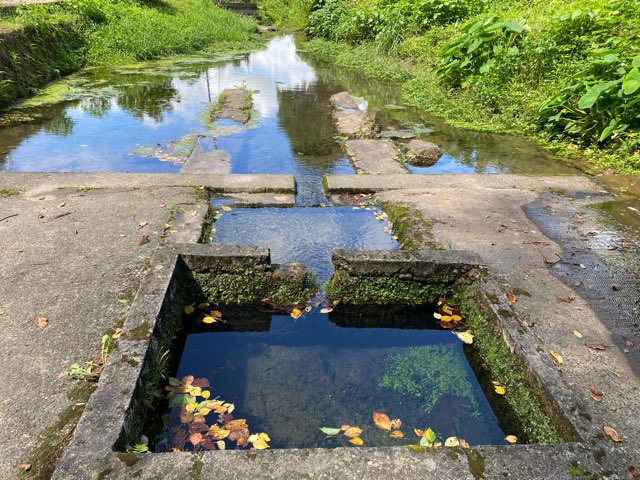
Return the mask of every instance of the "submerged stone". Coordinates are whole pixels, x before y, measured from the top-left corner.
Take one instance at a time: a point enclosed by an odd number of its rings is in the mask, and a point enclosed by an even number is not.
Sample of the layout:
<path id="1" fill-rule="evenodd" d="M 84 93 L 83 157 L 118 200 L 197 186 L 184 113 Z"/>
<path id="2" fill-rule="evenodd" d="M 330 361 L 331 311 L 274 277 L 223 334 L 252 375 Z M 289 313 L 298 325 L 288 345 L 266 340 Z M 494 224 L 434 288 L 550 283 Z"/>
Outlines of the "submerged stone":
<path id="1" fill-rule="evenodd" d="M 341 92 L 331 96 L 330 101 L 333 108 L 348 110 L 359 110 L 358 104 L 354 98 L 347 92 Z"/>
<path id="2" fill-rule="evenodd" d="M 225 89 L 220 95 L 218 101 L 218 108 L 213 111 L 211 115 L 213 120 L 228 119 L 244 124 L 248 122 L 250 118 L 252 105 L 251 92 L 245 89 Z"/>
<path id="3" fill-rule="evenodd" d="M 379 136 L 380 138 L 401 139 L 411 139 L 416 137 L 416 133 L 411 130 L 405 129 L 389 129 L 380 133 Z"/>
<path id="4" fill-rule="evenodd" d="M 402 157 L 399 150 L 390 140 L 358 139 L 360 140 L 350 140 L 346 142 L 346 149 L 355 166 L 361 173 L 380 174 L 397 174 L 408 173 L 398 160 Z"/>
<path id="5" fill-rule="evenodd" d="M 356 99 L 347 92 L 341 92 L 331 96 L 330 101 L 333 108 L 333 114 L 337 129 L 340 134 L 349 138 L 367 138 L 372 136 L 374 124 L 374 116 L 365 110 L 361 109 Z"/>
<path id="6" fill-rule="evenodd" d="M 430 166 L 436 163 L 442 153 L 439 147 L 434 143 L 422 140 L 411 140 L 407 146 L 406 159 L 407 162 L 413 165 L 420 166 Z"/>
<path id="7" fill-rule="evenodd" d="M 217 150 L 210 152 L 206 152 L 197 146 L 194 150 L 180 170 L 180 173 L 210 173 L 227 174 L 231 173 L 231 158 L 229 152 L 222 150 Z"/>

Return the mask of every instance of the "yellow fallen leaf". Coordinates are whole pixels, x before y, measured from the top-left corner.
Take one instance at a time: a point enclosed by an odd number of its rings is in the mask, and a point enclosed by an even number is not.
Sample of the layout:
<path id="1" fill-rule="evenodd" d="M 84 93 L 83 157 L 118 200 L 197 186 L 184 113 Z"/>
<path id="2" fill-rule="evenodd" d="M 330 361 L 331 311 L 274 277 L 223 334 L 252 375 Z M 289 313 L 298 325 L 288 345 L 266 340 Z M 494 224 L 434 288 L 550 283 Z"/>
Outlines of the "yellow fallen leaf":
<path id="1" fill-rule="evenodd" d="M 266 449 L 270 447 L 269 446 L 266 441 L 262 438 L 258 437 L 257 439 L 252 442 L 251 442 L 254 448 L 258 450 Z"/>
<path id="2" fill-rule="evenodd" d="M 505 438 L 506 441 L 512 444 L 516 443 L 518 439 L 517 438 L 516 436 L 512 435 L 507 435 Z"/>
<path id="3" fill-rule="evenodd" d="M 504 387 L 500 385 L 495 385 L 494 388 L 495 392 L 500 395 L 504 395 L 506 391 Z"/>
<path id="4" fill-rule="evenodd" d="M 452 315 L 451 317 L 451 321 L 456 322 L 460 322 L 462 319 L 463 318 L 459 315 Z"/>
<path id="5" fill-rule="evenodd" d="M 196 404 L 194 403 L 190 403 L 186 405 L 185 408 L 187 412 L 194 412 L 196 409 Z"/>
<path id="6" fill-rule="evenodd" d="M 208 415 L 211 411 L 210 409 L 205 407 L 206 408 L 201 408 L 199 411 L 200 414 L 204 416 Z"/>
<path id="7" fill-rule="evenodd" d="M 264 432 L 260 433 L 259 432 L 259 437 L 263 439 L 263 440 L 267 442 L 271 441 L 270 437 Z"/>
<path id="8" fill-rule="evenodd" d="M 304 309 L 304 311 L 308 313 L 312 311 L 312 307 L 310 306 L 306 306 Z"/>
<path id="9" fill-rule="evenodd" d="M 325 307 L 327 308 L 322 308 L 320 311 L 320 313 L 327 314 L 332 312 L 333 310 L 333 308 L 331 307 Z"/>
<path id="10" fill-rule="evenodd" d="M 44 317 L 38 317 L 37 320 L 38 327 L 42 329 L 46 327 L 48 323 L 48 319 Z"/>
<path id="11" fill-rule="evenodd" d="M 230 414 L 234 411 L 235 407 L 235 405 L 234 404 L 230 404 L 228 408 L 227 406 L 227 413 Z"/>
<path id="12" fill-rule="evenodd" d="M 414 428 L 414 430 L 415 434 L 419 437 L 423 437 L 425 432 L 423 432 L 425 431 L 417 428 Z"/>
<path id="13" fill-rule="evenodd" d="M 216 323 L 217 321 L 214 317 L 208 316 L 207 316 L 202 319 L 202 321 L 203 323 L 208 324 Z"/>
<path id="14" fill-rule="evenodd" d="M 466 330 L 468 331 L 460 332 L 455 332 L 459 339 L 465 343 L 466 344 L 472 344 L 474 336 L 470 330 Z"/>
<path id="15" fill-rule="evenodd" d="M 451 437 L 449 437 L 445 440 L 444 445 L 446 447 L 456 447 L 460 445 L 459 439 L 457 437 L 453 436 Z"/>
<path id="16" fill-rule="evenodd" d="M 442 312 L 443 312 L 448 315 L 452 315 L 453 313 L 452 308 L 447 305 L 446 304 L 441 307 Z"/>
<path id="17" fill-rule="evenodd" d="M 561 355 L 554 351 L 549 351 L 550 354 L 558 364 L 563 364 L 563 359 Z"/>
<path id="18" fill-rule="evenodd" d="M 576 337 L 581 338 L 582 338 L 582 334 L 578 331 L 576 330 L 575 329 L 573 333 Z"/>
<path id="19" fill-rule="evenodd" d="M 206 390 L 203 390 L 201 394 L 201 395 L 205 400 L 209 398 L 210 396 L 210 391 Z"/>
<path id="20" fill-rule="evenodd" d="M 441 314 L 436 312 L 436 313 L 433 314 L 433 316 L 434 318 L 439 320 L 442 319 L 442 315 Z"/>
<path id="21" fill-rule="evenodd" d="M 116 339 L 120 338 L 120 337 L 122 333 L 122 328 L 117 328 L 113 334 L 112 335 L 112 339 Z"/>
<path id="22" fill-rule="evenodd" d="M 291 317 L 295 319 L 301 318 L 302 312 L 301 310 L 297 308 L 293 308 L 290 314 Z"/>
<path id="23" fill-rule="evenodd" d="M 403 438 L 404 435 L 403 434 L 400 430 L 395 430 L 391 432 L 390 433 L 390 437 L 394 439 L 398 439 Z"/>
<path id="24" fill-rule="evenodd" d="M 390 418 L 386 414 L 382 412 L 378 412 L 374 411 L 372 415 L 372 418 L 377 428 L 382 430 L 391 431 L 391 422 Z"/>
<path id="25" fill-rule="evenodd" d="M 184 311 L 186 314 L 190 314 L 194 312 L 195 310 L 194 306 L 192 305 L 188 305 L 184 307 Z"/>
<path id="26" fill-rule="evenodd" d="M 222 440 L 220 440 L 216 442 L 216 446 L 217 446 L 219 450 L 224 450 L 226 449 L 226 445 L 224 441 Z"/>
<path id="27" fill-rule="evenodd" d="M 364 442 L 363 441 L 360 437 L 354 437 L 349 440 L 349 442 L 355 445 L 359 445 L 357 446 L 363 445 Z"/>
<path id="28" fill-rule="evenodd" d="M 231 211 L 232 209 L 232 208 L 226 205 L 222 205 L 221 208 L 222 210 L 227 211 Z"/>
<path id="29" fill-rule="evenodd" d="M 358 427 L 351 427 L 345 431 L 344 435 L 351 438 L 359 437 L 363 430 Z"/>
<path id="30" fill-rule="evenodd" d="M 340 303 L 340 300 L 335 300 L 332 302 L 332 306 L 335 307 Z"/>

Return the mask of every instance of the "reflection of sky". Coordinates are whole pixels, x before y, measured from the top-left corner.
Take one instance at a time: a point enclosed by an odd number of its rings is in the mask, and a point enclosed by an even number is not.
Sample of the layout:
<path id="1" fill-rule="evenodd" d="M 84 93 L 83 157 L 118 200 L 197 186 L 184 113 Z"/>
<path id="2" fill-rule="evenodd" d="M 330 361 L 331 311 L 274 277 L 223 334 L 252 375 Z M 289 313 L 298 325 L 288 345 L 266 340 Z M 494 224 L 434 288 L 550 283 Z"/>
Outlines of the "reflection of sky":
<path id="1" fill-rule="evenodd" d="M 6 171 L 118 171 L 135 172 L 177 172 L 181 166 L 152 159 L 129 155 L 130 151 L 138 146 L 151 146 L 180 138 L 190 133 L 203 132 L 202 117 L 211 100 L 215 101 L 222 90 L 244 84 L 256 92 L 253 97 L 254 107 L 260 115 L 260 127 L 277 124 L 278 103 L 277 88 L 295 89 L 314 83 L 317 78 L 312 68 L 298 57 L 293 38 L 286 36 L 270 41 L 265 50 L 253 53 L 243 60 L 216 65 L 201 73 L 198 79 L 180 79 L 177 72 L 170 85 L 179 93 L 175 98 L 158 100 L 169 105 L 161 108 L 161 117 L 156 119 L 138 110 L 137 117 L 118 104 L 118 96 L 108 100 L 106 110 L 101 117 L 92 116 L 80 105 L 67 108 L 64 112 L 73 122 L 73 131 L 64 137 L 41 130 L 24 140 L 9 154 L 0 168 Z M 256 141 L 234 147 L 235 154 L 246 154 L 249 149 L 257 148 L 258 142 L 266 144 L 259 148 L 257 154 L 261 156 L 265 152 L 290 173 L 294 173 L 295 167 L 286 134 L 281 131 L 279 140 L 271 137 L 275 128 L 267 128 L 263 135 L 257 135 Z M 127 75 L 124 71 L 118 83 L 127 84 Z M 134 69 L 133 75 L 140 75 Z M 242 171 L 242 167 L 234 169 Z"/>

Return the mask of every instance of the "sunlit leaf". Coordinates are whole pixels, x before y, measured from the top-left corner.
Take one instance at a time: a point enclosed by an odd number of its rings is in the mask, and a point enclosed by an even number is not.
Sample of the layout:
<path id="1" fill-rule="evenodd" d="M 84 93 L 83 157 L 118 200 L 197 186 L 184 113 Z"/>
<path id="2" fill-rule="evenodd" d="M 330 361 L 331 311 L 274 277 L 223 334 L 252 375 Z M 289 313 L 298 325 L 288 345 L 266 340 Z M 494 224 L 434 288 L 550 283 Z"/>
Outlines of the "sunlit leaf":
<path id="1" fill-rule="evenodd" d="M 208 324 L 216 323 L 217 321 L 214 317 L 208 316 L 207 316 L 202 319 L 202 321 L 203 323 Z"/>
<path id="2" fill-rule="evenodd" d="M 434 442 L 436 438 L 436 433 L 430 428 L 428 428 L 425 432 L 423 436 L 429 440 L 429 442 Z"/>
<path id="3" fill-rule="evenodd" d="M 423 432 L 425 431 L 417 428 L 414 428 L 414 430 L 415 434 L 419 437 L 423 437 L 425 432 Z"/>
<path id="4" fill-rule="evenodd" d="M 320 310 L 320 313 L 327 314 L 332 312 L 333 310 L 333 308 L 331 307 L 325 307 Z"/>
<path id="5" fill-rule="evenodd" d="M 234 404 L 230 404 L 227 408 L 227 413 L 231 414 L 234 410 L 235 409 L 235 405 Z"/>
<path id="6" fill-rule="evenodd" d="M 221 312 L 216 310 L 212 310 L 210 313 L 210 315 L 216 319 L 220 319 L 222 318 L 222 314 Z"/>
<path id="7" fill-rule="evenodd" d="M 446 447 L 458 447 L 460 444 L 459 440 L 457 437 L 453 436 L 451 437 L 449 437 L 445 440 L 444 445 Z"/>
<path id="8" fill-rule="evenodd" d="M 308 305 L 306 307 L 305 305 L 304 311 L 308 313 L 312 311 L 312 307 Z"/>
<path id="9" fill-rule="evenodd" d="M 504 395 L 506 392 L 506 391 L 504 387 L 500 385 L 495 385 L 494 388 L 495 392 L 500 395 Z"/>
<path id="10" fill-rule="evenodd" d="M 194 433 L 189 436 L 189 441 L 195 446 L 199 444 L 203 439 L 203 437 L 201 433 Z"/>
<path id="11" fill-rule="evenodd" d="M 345 431 L 344 435 L 350 438 L 354 438 L 359 436 L 362 432 L 363 430 L 358 427 L 351 427 Z"/>
<path id="12" fill-rule="evenodd" d="M 260 450 L 270 448 L 266 440 L 260 436 L 257 436 L 256 440 L 250 441 L 255 449 Z"/>
<path id="13" fill-rule="evenodd" d="M 422 447 L 426 447 L 431 446 L 432 442 L 425 436 L 424 436 L 420 438 L 419 445 Z"/>
<path id="14" fill-rule="evenodd" d="M 436 312 L 436 313 L 433 314 L 434 318 L 439 320 L 442 319 L 442 315 L 441 314 Z"/>
<path id="15" fill-rule="evenodd" d="M 391 431 L 391 422 L 390 418 L 386 414 L 382 412 L 378 412 L 374 411 L 372 414 L 372 418 L 377 428 L 382 430 Z"/>
<path id="16" fill-rule="evenodd" d="M 358 446 L 363 445 L 364 441 L 359 436 L 355 436 L 357 437 L 350 438 L 349 442 L 353 444 Z"/>
<path id="17" fill-rule="evenodd" d="M 346 424 L 342 425 L 341 425 L 340 429 L 341 431 L 345 431 L 349 429 L 350 427 L 351 429 L 351 426 Z"/>
<path id="18" fill-rule="evenodd" d="M 512 444 L 517 443 L 517 437 L 513 435 L 507 435 L 505 438 L 506 441 Z"/>
<path id="19" fill-rule="evenodd" d="M 297 308 L 293 308 L 290 314 L 291 317 L 295 319 L 301 318 L 302 312 L 301 310 Z"/>
<path id="20" fill-rule="evenodd" d="M 201 392 L 201 396 L 205 399 L 208 399 L 210 396 L 210 391 L 206 390 L 204 390 Z"/>
<path id="21" fill-rule="evenodd" d="M 226 205 L 222 205 L 221 208 L 222 210 L 227 211 L 231 211 L 232 209 L 232 208 Z"/>
<path id="22" fill-rule="evenodd" d="M 231 432 L 229 430 L 221 428 L 217 425 L 213 424 L 209 430 L 209 434 L 215 439 L 217 440 L 221 440 L 228 437 L 229 436 Z"/>
<path id="23" fill-rule="evenodd" d="M 510 303 L 515 303 L 517 300 L 517 296 L 512 292 L 508 292 L 506 295 L 507 298 Z"/>
<path id="24" fill-rule="evenodd" d="M 455 314 L 451 316 L 451 321 L 456 322 L 460 322 L 462 319 L 463 318 L 459 315 L 455 315 Z"/>
<path id="25" fill-rule="evenodd" d="M 582 335 L 579 331 L 575 330 L 574 329 L 573 333 L 576 337 L 581 338 L 582 338 Z"/>
<path id="26" fill-rule="evenodd" d="M 267 433 L 263 432 L 261 432 L 260 434 L 259 432 L 259 437 L 265 441 L 267 442 L 271 441 L 271 440 Z"/>
<path id="27" fill-rule="evenodd" d="M 231 431 L 243 429 L 247 427 L 246 423 L 246 419 L 235 419 L 228 422 L 224 425 L 224 428 L 227 429 Z"/>
<path id="28" fill-rule="evenodd" d="M 474 336 L 470 330 L 466 330 L 468 331 L 460 332 L 455 332 L 455 333 L 461 341 L 462 341 L 466 344 L 472 344 L 473 342 Z"/>
<path id="29" fill-rule="evenodd" d="M 554 351 L 550 351 L 549 353 L 558 364 L 563 364 L 563 359 L 561 355 Z"/>
<path id="30" fill-rule="evenodd" d="M 403 438 L 404 435 L 403 434 L 400 430 L 395 430 L 391 432 L 390 433 L 390 437 L 394 439 L 398 439 Z"/>
<path id="31" fill-rule="evenodd" d="M 192 314 L 195 310 L 194 306 L 192 305 L 188 305 L 184 307 L 184 312 L 187 314 Z"/>
<path id="32" fill-rule="evenodd" d="M 395 419 L 391 421 L 391 428 L 395 430 L 400 429 L 402 425 L 402 421 L 399 419 Z"/>
<path id="33" fill-rule="evenodd" d="M 340 428 L 320 427 L 319 429 L 325 434 L 329 436 L 331 436 L 339 434 L 341 431 L 341 429 Z"/>
<path id="34" fill-rule="evenodd" d="M 452 315 L 453 313 L 452 308 L 446 304 L 441 307 L 442 312 L 448 315 Z"/>
<path id="35" fill-rule="evenodd" d="M 219 450 L 224 450 L 226 449 L 226 445 L 224 441 L 220 440 L 215 443 Z"/>

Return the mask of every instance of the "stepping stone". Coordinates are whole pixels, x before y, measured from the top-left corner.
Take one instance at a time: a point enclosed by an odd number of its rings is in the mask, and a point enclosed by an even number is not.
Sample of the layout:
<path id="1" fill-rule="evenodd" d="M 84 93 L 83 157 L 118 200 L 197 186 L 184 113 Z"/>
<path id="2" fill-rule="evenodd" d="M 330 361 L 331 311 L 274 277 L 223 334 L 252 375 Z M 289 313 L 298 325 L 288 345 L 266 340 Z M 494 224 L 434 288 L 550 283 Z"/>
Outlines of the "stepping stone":
<path id="1" fill-rule="evenodd" d="M 436 163 L 442 154 L 440 148 L 435 144 L 431 142 L 420 140 L 412 140 L 407 144 L 406 158 L 406 162 L 416 166 L 431 166 Z"/>
<path id="2" fill-rule="evenodd" d="M 334 109 L 333 114 L 337 129 L 340 135 L 350 138 L 367 138 L 373 136 L 374 116 L 365 110 L 360 109 L 357 101 L 348 92 L 340 92 L 330 97 L 330 102 Z"/>
<path id="3" fill-rule="evenodd" d="M 181 168 L 180 173 L 206 173 L 227 174 L 231 174 L 231 160 L 229 152 L 222 150 L 217 150 L 210 152 L 204 152 L 200 147 L 196 147 L 185 163 Z"/>
<path id="4" fill-rule="evenodd" d="M 401 158 L 401 154 L 398 148 L 389 140 L 365 139 L 349 140 L 345 143 L 347 151 L 359 173 L 378 174 L 401 174 L 408 172 L 399 161 Z"/>
<path id="5" fill-rule="evenodd" d="M 380 138 L 401 139 L 411 139 L 416 137 L 416 133 L 411 130 L 405 129 L 389 129 L 380 133 L 379 136 Z"/>
<path id="6" fill-rule="evenodd" d="M 212 120 L 229 119 L 244 124 L 250 119 L 252 106 L 251 92 L 244 89 L 225 89 L 219 96 L 217 104 L 219 108 L 215 110 L 211 113 Z"/>

